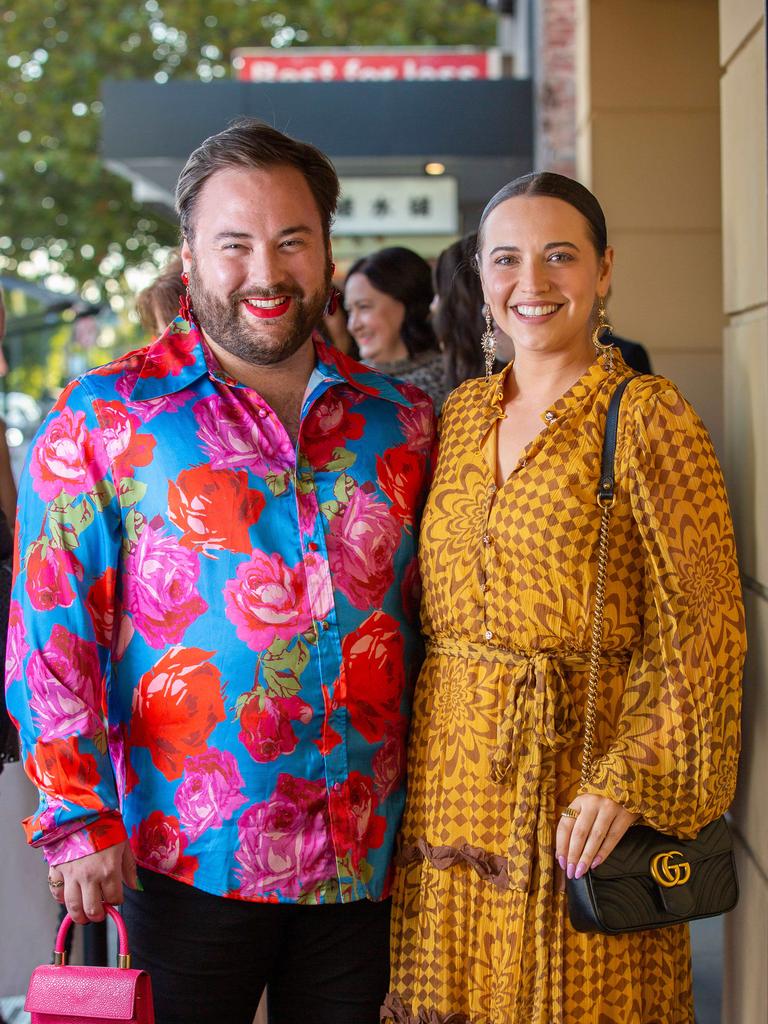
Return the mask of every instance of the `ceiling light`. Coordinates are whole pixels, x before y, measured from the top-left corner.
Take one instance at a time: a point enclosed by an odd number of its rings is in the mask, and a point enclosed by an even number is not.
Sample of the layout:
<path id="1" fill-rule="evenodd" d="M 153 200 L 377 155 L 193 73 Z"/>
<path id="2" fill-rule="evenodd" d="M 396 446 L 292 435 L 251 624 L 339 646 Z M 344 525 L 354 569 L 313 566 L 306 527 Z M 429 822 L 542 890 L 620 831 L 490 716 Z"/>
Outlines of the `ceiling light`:
<path id="1" fill-rule="evenodd" d="M 442 162 L 427 162 L 424 167 L 424 170 L 427 175 L 438 176 L 444 174 L 446 170 L 445 166 Z"/>

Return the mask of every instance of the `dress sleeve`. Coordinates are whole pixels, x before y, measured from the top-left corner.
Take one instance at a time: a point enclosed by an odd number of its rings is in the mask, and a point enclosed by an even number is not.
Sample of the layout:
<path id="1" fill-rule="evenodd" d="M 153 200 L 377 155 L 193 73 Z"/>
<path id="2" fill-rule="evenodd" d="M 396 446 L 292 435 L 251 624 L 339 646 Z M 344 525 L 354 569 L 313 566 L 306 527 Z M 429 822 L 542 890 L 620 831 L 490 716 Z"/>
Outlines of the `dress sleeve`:
<path id="1" fill-rule="evenodd" d="M 41 795 L 37 812 L 23 822 L 30 845 L 42 847 L 48 861 L 55 864 L 75 859 L 126 839 L 109 752 L 105 716 L 115 600 L 115 568 L 119 561 L 120 514 L 105 441 L 94 414 L 93 405 L 82 381 L 68 387 L 42 426 L 31 449 L 21 483 L 14 562 L 14 577 L 6 664 L 7 706 L 20 731 L 24 767 Z"/>
<path id="2" fill-rule="evenodd" d="M 637 402 L 632 410 L 625 464 L 633 518 L 643 543 L 645 581 L 642 640 L 630 663 L 615 739 L 607 753 L 598 760 L 587 792 L 610 797 L 659 830 L 688 838 L 727 809 L 734 795 L 740 740 L 740 692 L 746 646 L 744 616 L 732 525 L 722 475 L 708 434 L 698 417 L 673 386 L 667 384 Z"/>

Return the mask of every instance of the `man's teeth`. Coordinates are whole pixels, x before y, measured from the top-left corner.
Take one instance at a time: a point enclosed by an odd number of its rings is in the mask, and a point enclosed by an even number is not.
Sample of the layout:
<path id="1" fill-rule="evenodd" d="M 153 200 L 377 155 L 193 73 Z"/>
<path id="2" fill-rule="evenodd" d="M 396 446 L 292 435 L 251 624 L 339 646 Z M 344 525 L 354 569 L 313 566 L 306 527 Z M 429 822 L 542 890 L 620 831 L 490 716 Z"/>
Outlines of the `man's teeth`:
<path id="1" fill-rule="evenodd" d="M 548 305 L 539 305 L 535 306 L 519 305 L 515 307 L 521 315 L 530 317 L 547 315 L 556 311 L 559 307 L 555 304 L 550 304 Z"/>
<path id="2" fill-rule="evenodd" d="M 246 301 L 250 304 L 258 308 L 271 309 L 283 304 L 286 300 L 287 296 L 276 297 L 278 298 L 264 299 L 249 298 Z"/>

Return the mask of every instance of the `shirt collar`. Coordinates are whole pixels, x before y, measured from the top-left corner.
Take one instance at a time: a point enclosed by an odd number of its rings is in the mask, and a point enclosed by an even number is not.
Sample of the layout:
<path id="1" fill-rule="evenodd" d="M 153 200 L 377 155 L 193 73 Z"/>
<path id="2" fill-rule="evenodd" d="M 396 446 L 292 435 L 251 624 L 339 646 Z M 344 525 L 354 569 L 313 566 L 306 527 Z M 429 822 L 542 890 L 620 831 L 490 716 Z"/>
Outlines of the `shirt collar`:
<path id="1" fill-rule="evenodd" d="M 144 352 L 130 396 L 131 402 L 150 400 L 182 391 L 210 372 L 202 333 L 195 323 L 190 324 L 178 316 Z M 393 379 L 359 363 L 345 355 L 315 334 L 313 338 L 317 361 L 312 383 L 345 384 L 367 396 L 381 398 L 409 408 L 412 404 L 398 389 Z"/>

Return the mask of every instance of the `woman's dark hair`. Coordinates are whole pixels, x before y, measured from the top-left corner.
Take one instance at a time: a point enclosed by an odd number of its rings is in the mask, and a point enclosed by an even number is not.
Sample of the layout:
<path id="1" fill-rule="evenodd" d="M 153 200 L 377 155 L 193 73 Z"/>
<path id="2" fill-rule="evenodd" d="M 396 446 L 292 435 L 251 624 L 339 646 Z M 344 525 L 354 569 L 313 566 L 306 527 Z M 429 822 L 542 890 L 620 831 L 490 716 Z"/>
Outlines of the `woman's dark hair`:
<path id="1" fill-rule="evenodd" d="M 412 250 L 402 247 L 389 247 L 356 261 L 348 271 L 347 280 L 355 273 L 364 274 L 374 288 L 394 298 L 405 306 L 405 313 L 401 331 L 401 337 L 411 356 L 421 352 L 437 348 L 435 333 L 429 321 L 429 309 L 433 296 L 431 269 L 424 259 Z"/>
<path id="2" fill-rule="evenodd" d="M 216 172 L 224 168 L 241 167 L 261 169 L 281 165 L 294 167 L 303 174 L 316 202 L 320 214 L 326 241 L 329 237 L 331 223 L 336 209 L 339 192 L 339 181 L 335 170 L 329 159 L 313 145 L 295 140 L 257 119 L 244 118 L 238 120 L 222 131 L 206 139 L 189 157 L 179 177 L 176 189 L 176 207 L 180 220 L 181 234 L 191 242 L 194 234 L 193 214 L 200 193 L 207 180 Z"/>
<path id="3" fill-rule="evenodd" d="M 491 199 L 483 210 L 478 230 L 477 256 L 482 246 L 483 227 L 490 213 L 499 205 L 509 199 L 521 196 L 532 197 L 539 196 L 557 198 L 569 204 L 584 216 L 588 224 L 593 244 L 598 256 L 603 257 L 607 246 L 607 229 L 603 211 L 596 197 L 581 183 L 566 176 L 551 172 L 533 172 L 517 178 L 503 186 Z"/>
<path id="4" fill-rule="evenodd" d="M 480 341 L 485 326 L 482 311 L 484 300 L 479 276 L 473 259 L 477 246 L 477 234 L 471 232 L 442 251 L 437 260 L 434 275 L 435 290 L 440 301 L 433 319 L 437 336 L 443 351 L 446 382 L 451 390 L 465 380 L 483 374 L 484 364 Z"/>

